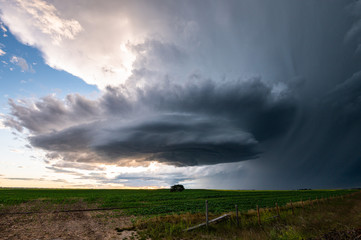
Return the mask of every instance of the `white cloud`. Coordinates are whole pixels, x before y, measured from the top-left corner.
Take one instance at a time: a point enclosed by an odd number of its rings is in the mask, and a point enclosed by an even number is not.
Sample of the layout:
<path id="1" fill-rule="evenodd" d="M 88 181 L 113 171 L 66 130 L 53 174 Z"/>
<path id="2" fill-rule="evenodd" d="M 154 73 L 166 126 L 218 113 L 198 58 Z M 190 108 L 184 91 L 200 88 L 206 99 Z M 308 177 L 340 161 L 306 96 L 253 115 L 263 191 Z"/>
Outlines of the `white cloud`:
<path id="1" fill-rule="evenodd" d="M 24 43 L 34 46 L 40 49 L 47 64 L 54 68 L 66 71 L 81 78 L 89 84 L 94 84 L 103 89 L 108 85 L 116 86 L 124 82 L 131 76 L 145 70 L 152 73 L 152 77 L 148 74 L 141 80 L 148 81 L 156 80 L 163 76 L 168 76 L 181 81 L 186 77 L 196 71 L 205 76 L 216 78 L 226 73 L 232 78 L 239 78 L 240 75 L 251 72 L 260 66 L 267 66 L 266 72 L 273 67 L 269 64 L 272 60 L 266 62 L 258 57 L 265 52 L 265 48 L 276 49 L 285 45 L 277 39 L 269 39 L 260 42 L 258 34 L 264 30 L 265 35 L 270 34 L 268 28 L 256 22 L 249 27 L 242 25 L 244 21 L 237 19 L 239 14 L 252 20 L 251 14 L 246 11 L 234 15 L 230 10 L 228 5 L 215 2 L 211 3 L 209 8 L 203 14 L 204 7 L 202 3 L 185 4 L 181 3 L 145 1 L 140 2 L 128 1 L 98 1 L 80 0 L 72 3 L 70 8 L 67 1 L 21 0 L 0 0 L 2 4 L 2 12 L 1 17 L 12 33 Z M 238 9 L 259 8 L 259 3 L 246 3 Z M 236 34 L 231 18 L 236 22 L 241 24 L 242 33 Z M 267 7 L 260 9 L 260 15 L 267 15 Z M 255 32 L 254 27 L 258 27 L 263 30 Z M 272 58 L 279 59 L 279 53 Z M 251 45 L 258 47 L 252 49 Z M 135 81 L 134 77 L 129 81 Z"/>
<path id="2" fill-rule="evenodd" d="M 6 127 L 3 123 L 1 119 L 0 121 L 0 129 L 6 129 Z"/>
<path id="3" fill-rule="evenodd" d="M 3 37 L 7 37 L 9 35 L 5 34 L 7 33 L 7 30 L 1 21 L 0 22 L 0 29 L 1 29 L 3 33 Z"/>
<path id="4" fill-rule="evenodd" d="M 5 45 L 1 43 L 0 44 L 0 56 L 2 56 L 6 54 L 7 53 L 3 50 L 1 49 L 5 47 Z M 0 28 L 2 26 L 0 21 Z M 3 60 L 2 62 L 4 62 Z"/>
<path id="5" fill-rule="evenodd" d="M 128 50 L 127 43 L 134 40 L 132 37 L 132 24 L 129 20 L 127 15 L 123 12 L 111 12 L 105 15 L 102 3 L 97 6 L 94 4 L 88 4 L 88 1 L 81 1 L 76 3 L 72 3 L 72 8 L 67 7 L 63 1 L 56 1 L 57 7 L 51 4 L 41 0 L 34 0 L 14 1 L 0 0 L 2 3 L 1 12 L 1 18 L 15 36 L 17 36 L 21 42 L 34 46 L 40 49 L 47 64 L 54 68 L 66 71 L 81 78 L 89 84 L 94 84 L 101 88 L 105 88 L 108 85 L 117 85 L 125 80 L 131 73 L 131 65 L 135 58 L 133 54 Z M 104 5 L 111 8 L 108 3 Z"/>
<path id="6" fill-rule="evenodd" d="M 11 129 L 4 124 L 4 120 L 6 120 L 6 118 L 4 114 L 0 114 L 0 129 Z"/>
<path id="7" fill-rule="evenodd" d="M 39 31 L 45 35 L 49 36 L 51 39 L 53 44 L 58 44 L 64 39 L 73 39 L 76 34 L 82 29 L 79 23 L 75 20 L 71 19 L 69 20 L 59 17 L 58 13 L 54 6 L 44 1 L 40 0 L 22 0 L 8 1 L 4 1 L 6 11 L 10 11 L 16 14 L 22 15 L 23 17 L 27 17 L 32 20 L 25 21 L 28 23 L 14 23 L 18 26 L 25 26 L 29 27 L 28 31 Z M 25 41 L 33 46 L 36 42 L 35 35 L 32 40 L 30 36 L 22 36 Z M 3 15 L 4 19 L 6 19 L 10 16 Z M 3 32 L 7 29 L 2 25 Z M 15 19 L 16 17 L 12 18 Z"/>
<path id="8" fill-rule="evenodd" d="M 229 11 L 227 4 L 212 2 L 206 12 L 199 14 L 205 9 L 202 3 L 185 4 L 181 3 L 145 1 L 140 2 L 128 1 L 92 1 L 80 0 L 72 3 L 70 8 L 67 1 L 19 0 L 0 0 L 2 4 L 2 11 L 1 18 L 15 36 L 22 42 L 36 47 L 42 52 L 47 64 L 54 68 L 66 71 L 82 79 L 89 84 L 95 84 L 102 90 L 108 85 L 116 86 L 125 82 L 130 77 L 137 74 L 137 78 L 130 78 L 128 82 L 137 81 L 155 81 L 163 76 L 169 76 L 177 81 L 181 81 L 194 72 L 216 79 L 225 74 L 230 78 L 238 78 L 242 76 L 254 76 L 255 69 L 265 72 L 283 70 L 283 66 L 275 68 L 269 63 L 281 58 L 282 53 L 276 53 L 269 51 L 270 58 L 263 58 L 264 53 L 271 49 L 283 48 L 284 42 L 280 41 L 272 31 L 256 22 L 250 26 L 243 25 L 243 19 L 239 19 L 238 15 L 252 20 L 253 16 L 246 11 L 235 14 Z M 233 23 L 229 18 L 231 13 L 234 22 L 241 24 L 242 33 L 235 31 Z M 260 4 L 246 3 L 238 9 L 258 8 Z M 260 10 L 260 15 L 271 17 L 267 10 L 268 5 Z M 258 36 L 260 31 L 274 39 Z M 283 34 L 281 27 L 275 30 Z M 147 71 L 147 76 L 138 74 Z M 254 31 L 257 26 L 261 30 Z"/>
<path id="9" fill-rule="evenodd" d="M 15 36 L 22 42 L 38 48 L 42 53 L 46 63 L 54 68 L 66 71 L 82 79 L 89 84 L 95 84 L 102 90 L 108 85 L 116 86 L 122 83 L 157 81 L 161 77 L 166 76 L 175 81 L 182 81 L 194 73 L 214 79 L 234 79 L 261 76 L 268 81 L 280 81 L 291 78 L 298 74 L 298 65 L 303 66 L 303 60 L 293 56 L 314 55 L 314 49 L 323 49 L 322 41 L 318 41 L 319 35 L 327 21 L 322 22 L 318 25 L 313 24 L 315 16 L 305 8 L 305 4 L 281 0 L 270 3 L 258 1 L 245 1 L 209 2 L 207 8 L 200 2 L 117 1 L 113 0 L 106 1 L 84 0 L 73 1 L 70 8 L 68 1 L 55 0 L 51 1 L 37 0 L 1 0 L 1 19 Z M 303 25 L 310 26 L 309 33 L 303 41 L 307 43 L 305 49 L 287 50 L 297 39 L 292 39 L 289 29 L 303 29 Z M 298 14 L 293 14 L 300 6 L 305 13 L 303 22 L 297 20 Z M 325 60 L 320 57 L 306 58 L 310 66 Z M 313 7 L 317 11 L 323 8 L 323 4 L 315 3 Z M 273 16 L 280 8 L 284 9 L 283 14 Z M 340 9 L 336 3 L 329 8 Z M 332 39 L 331 35 L 326 39 Z"/>
<path id="10" fill-rule="evenodd" d="M 0 28 L 3 32 L 7 32 L 7 30 L 4 26 L 2 22 L 0 22 Z"/>
<path id="11" fill-rule="evenodd" d="M 34 71 L 31 65 L 29 65 L 25 59 L 21 57 L 16 56 L 12 56 L 12 59 L 11 57 L 10 62 L 20 67 L 22 72 L 34 72 Z"/>

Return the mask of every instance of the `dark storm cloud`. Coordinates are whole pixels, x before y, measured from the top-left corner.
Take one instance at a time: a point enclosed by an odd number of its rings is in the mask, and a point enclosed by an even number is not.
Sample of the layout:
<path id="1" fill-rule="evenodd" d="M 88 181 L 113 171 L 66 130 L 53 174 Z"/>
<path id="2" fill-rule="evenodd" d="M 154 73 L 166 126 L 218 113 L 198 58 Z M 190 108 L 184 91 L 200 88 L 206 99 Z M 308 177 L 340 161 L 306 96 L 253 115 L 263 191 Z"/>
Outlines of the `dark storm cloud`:
<path id="1" fill-rule="evenodd" d="M 54 167 L 47 167 L 45 168 L 53 171 L 57 173 L 65 173 L 75 175 L 83 175 L 79 173 L 74 171 L 65 170 L 60 168 Z"/>
<path id="2" fill-rule="evenodd" d="M 67 183 L 69 182 L 63 179 L 58 179 L 52 180 L 52 179 L 36 178 L 3 178 L 8 180 L 23 181 L 44 181 L 59 182 Z"/>
<path id="3" fill-rule="evenodd" d="M 51 166 L 58 168 L 62 168 L 62 169 L 66 168 L 77 169 L 83 170 L 102 171 L 106 169 L 103 167 L 92 165 L 86 164 L 82 164 L 71 162 L 61 162 L 59 163 L 54 164 Z"/>
<path id="4" fill-rule="evenodd" d="M 264 143 L 264 150 L 257 161 L 249 161 L 242 164 L 242 170 L 226 176 L 214 176 L 210 178 L 208 184 L 217 184 L 224 180 L 222 186 L 237 188 L 289 189 L 306 188 L 359 187 L 361 183 L 361 149 L 360 145 L 361 139 L 361 101 L 360 46 L 360 11 L 361 1 L 341 1 L 327 6 L 320 3 L 303 1 L 296 3 L 290 1 L 291 5 L 300 7 L 298 12 L 294 12 L 293 17 L 289 17 L 291 28 L 287 37 L 287 41 L 279 41 L 289 47 L 277 49 L 287 49 L 285 53 L 290 56 L 284 62 L 285 71 L 291 72 L 294 76 L 285 80 L 286 85 L 292 89 L 292 94 L 296 100 L 296 111 L 290 124 L 286 131 L 278 137 Z M 306 11 L 308 4 L 314 4 L 312 9 Z M 314 25 L 306 23 L 310 21 L 318 23 Z M 274 22 L 281 19 L 274 16 Z M 283 24 L 273 25 L 274 29 Z"/>
<path id="5" fill-rule="evenodd" d="M 292 121 L 295 111 L 295 102 L 287 91 L 275 94 L 273 91 L 275 86 L 263 83 L 260 79 L 230 81 L 218 83 L 208 80 L 199 80 L 195 83 L 190 82 L 184 85 L 172 84 L 166 81 L 142 88 L 111 88 L 97 101 L 92 102 L 77 95 L 67 97 L 66 102 L 47 96 L 39 102 L 18 104 L 11 101 L 12 111 L 15 121 L 30 130 L 33 135 L 29 138 L 32 146 L 47 150 L 49 159 L 60 159 L 72 162 L 116 163 L 120 165 L 127 165 L 131 162 L 138 164 L 146 164 L 150 161 L 157 161 L 179 166 L 205 165 L 226 162 L 233 162 L 257 158 L 262 150 L 262 141 L 276 138 L 285 132 Z"/>
<path id="6" fill-rule="evenodd" d="M 220 162 L 226 162 L 239 161 L 249 159 L 256 157 L 258 153 L 256 141 L 251 134 L 247 133 L 236 127 L 231 122 L 220 119 L 196 119 L 201 116 L 175 114 L 172 116 L 167 115 L 159 116 L 155 119 L 149 119 L 145 122 L 141 122 L 136 125 L 125 126 L 109 131 L 112 135 L 106 136 L 105 142 L 93 144 L 93 149 L 100 154 L 114 159 L 121 158 L 140 158 L 145 157 L 145 160 L 153 160 L 178 165 L 197 165 L 212 164 Z"/>
<path id="7" fill-rule="evenodd" d="M 21 131 L 23 127 L 33 132 L 39 133 L 43 133 L 47 131 L 57 131 L 67 126 L 71 126 L 75 122 L 82 122 L 93 121 L 98 118 L 94 102 L 91 101 L 79 95 L 76 94 L 68 96 L 65 102 L 51 96 L 44 97 L 40 101 L 32 102 L 25 102 L 25 101 L 17 103 L 11 99 L 9 101 L 12 111 L 12 117 L 7 116 L 4 122 L 5 125 Z"/>
<path id="8" fill-rule="evenodd" d="M 359 187 L 361 183 L 361 176 L 359 171 L 361 167 L 361 150 L 360 145 L 361 137 L 361 86 L 360 57 L 357 51 L 361 32 L 360 21 L 360 12 L 356 10 L 361 8 L 361 1 L 356 1 L 349 4 L 345 4 L 347 11 L 343 11 L 344 15 L 343 19 L 347 19 L 349 24 L 339 28 L 335 31 L 327 33 L 332 35 L 338 33 L 333 39 L 345 39 L 346 41 L 335 42 L 329 46 L 329 52 L 335 56 L 322 64 L 328 69 L 316 69 L 314 75 L 325 77 L 313 78 L 316 83 L 312 84 L 308 82 L 308 87 L 301 88 L 297 91 L 301 99 L 297 116 L 288 134 L 279 141 L 274 142 L 258 164 L 250 164 L 249 168 L 260 169 L 254 172 L 255 175 L 263 175 L 265 179 L 272 179 L 272 183 L 268 186 L 261 180 L 253 186 L 257 187 L 261 186 L 269 188 L 288 188 L 315 187 L 319 188 L 340 187 Z M 348 14 L 350 10 L 353 14 L 354 20 Z"/>
<path id="9" fill-rule="evenodd" d="M 23 130 L 23 128 L 20 123 L 13 118 L 9 116 L 5 116 L 3 120 L 3 122 L 4 126 L 15 129 L 20 132 L 24 131 Z M 13 133 L 13 135 L 16 135 L 16 133 Z"/>
<path id="10" fill-rule="evenodd" d="M 70 95 L 64 101 L 51 96 L 32 102 L 10 102 L 12 114 L 4 119 L 4 124 L 20 131 L 27 128 L 31 135 L 29 139 L 32 146 L 46 150 L 51 161 L 63 160 L 68 163 L 112 163 L 124 166 L 145 165 L 154 160 L 178 166 L 212 165 L 218 163 L 227 163 L 258 158 L 253 161 L 246 161 L 232 172 L 214 174 L 208 177 L 206 188 L 215 185 L 220 188 L 292 188 L 361 186 L 361 123 L 361 78 L 360 67 L 361 1 L 306 1 L 280 0 L 271 1 L 243 0 L 239 1 L 190 2 L 181 4 L 174 2 L 166 4 L 161 15 L 171 27 L 162 38 L 149 39 L 139 43 L 129 43 L 129 47 L 137 57 L 132 74 L 124 85 L 107 89 L 99 99 L 90 100 L 78 95 Z M 112 181 L 131 180 L 132 176 L 122 175 Z M 144 180 L 155 181 L 154 176 L 145 176 Z M 99 180 L 108 181 L 99 175 Z"/>
<path id="11" fill-rule="evenodd" d="M 361 116 L 361 74 L 357 73 L 348 80 L 336 86 L 333 91 L 325 95 L 311 106 L 303 106 L 289 134 L 280 141 L 275 142 L 274 144 L 260 162 L 253 167 L 261 170 L 256 175 L 263 174 L 264 178 L 268 179 L 272 179 L 273 185 L 266 187 L 291 188 L 314 187 L 319 188 L 340 187 L 358 187 L 361 183 L 361 176 L 359 171 L 361 168 L 361 150 L 360 146 L 361 126 L 360 122 Z M 259 182 L 258 185 L 265 185 Z"/>
<path id="12" fill-rule="evenodd" d="M 14 180 L 27 181 L 31 180 L 44 181 L 44 179 L 42 178 L 38 179 L 40 178 L 3 178 L 9 180 Z"/>

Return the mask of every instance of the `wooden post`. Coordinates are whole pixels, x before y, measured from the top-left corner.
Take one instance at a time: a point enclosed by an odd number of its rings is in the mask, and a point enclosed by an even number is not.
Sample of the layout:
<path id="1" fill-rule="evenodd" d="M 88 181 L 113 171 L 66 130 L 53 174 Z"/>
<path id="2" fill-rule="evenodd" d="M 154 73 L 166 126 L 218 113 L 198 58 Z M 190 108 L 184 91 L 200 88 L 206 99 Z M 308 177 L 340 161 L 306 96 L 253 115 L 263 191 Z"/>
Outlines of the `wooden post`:
<path id="1" fill-rule="evenodd" d="M 313 200 L 312 202 L 310 198 L 309 197 L 309 202 L 313 207 Z"/>
<path id="2" fill-rule="evenodd" d="M 259 226 L 261 223 L 260 214 L 259 207 L 260 206 L 256 205 L 257 212 L 258 222 Z"/>
<path id="3" fill-rule="evenodd" d="M 319 207 L 318 197 L 316 197 L 316 202 Z"/>
<path id="4" fill-rule="evenodd" d="M 301 198 L 301 203 L 303 209 L 304 207 L 303 198 L 302 200 Z"/>
<path id="5" fill-rule="evenodd" d="M 239 206 L 235 205 L 236 213 L 236 217 L 237 227 L 239 227 L 239 222 L 238 211 L 238 207 Z"/>
<path id="6" fill-rule="evenodd" d="M 292 214 L 294 215 L 294 208 L 292 202 L 292 200 L 290 200 L 290 202 L 292 210 Z"/>
<path id="7" fill-rule="evenodd" d="M 208 200 L 205 201 L 206 211 L 206 227 L 208 228 L 209 221 L 208 216 Z"/>
<path id="8" fill-rule="evenodd" d="M 277 216 L 280 217 L 280 212 L 279 207 L 277 202 L 275 203 L 277 212 Z"/>

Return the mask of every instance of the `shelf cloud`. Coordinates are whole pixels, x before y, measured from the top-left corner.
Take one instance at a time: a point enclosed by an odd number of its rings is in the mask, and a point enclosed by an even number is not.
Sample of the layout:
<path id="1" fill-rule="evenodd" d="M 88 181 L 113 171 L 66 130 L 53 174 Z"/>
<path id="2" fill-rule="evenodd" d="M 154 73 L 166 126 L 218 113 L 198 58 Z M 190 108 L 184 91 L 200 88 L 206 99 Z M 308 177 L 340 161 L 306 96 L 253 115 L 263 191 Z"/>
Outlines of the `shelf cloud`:
<path id="1" fill-rule="evenodd" d="M 10 101 L 13 117 L 5 121 L 6 125 L 31 130 L 29 139 L 32 146 L 56 153 L 52 158 L 61 158 L 68 161 L 126 164 L 133 162 L 139 164 L 156 161 L 179 166 L 189 166 L 233 162 L 257 158 L 261 151 L 260 142 L 275 138 L 287 131 L 294 118 L 296 108 L 292 95 L 287 92 L 272 94 L 272 86 L 267 86 L 259 78 L 244 82 L 240 81 L 217 83 L 207 80 L 181 85 L 164 82 L 144 88 L 111 88 L 97 100 L 89 100 L 79 95 L 70 95 L 63 101 L 51 96 L 46 97 L 39 101 L 17 103 Z"/>

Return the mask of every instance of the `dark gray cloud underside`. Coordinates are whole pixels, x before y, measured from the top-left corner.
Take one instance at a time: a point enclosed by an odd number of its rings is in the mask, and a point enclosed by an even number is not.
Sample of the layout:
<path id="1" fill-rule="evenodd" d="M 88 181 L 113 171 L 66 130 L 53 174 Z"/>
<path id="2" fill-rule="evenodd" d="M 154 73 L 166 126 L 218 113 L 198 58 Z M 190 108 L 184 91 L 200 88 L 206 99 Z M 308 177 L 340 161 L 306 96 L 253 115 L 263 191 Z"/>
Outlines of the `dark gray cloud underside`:
<path id="1" fill-rule="evenodd" d="M 48 119 L 44 117 L 44 124 L 40 120 L 33 129 L 37 129 L 43 126 L 49 126 L 48 130 L 44 127 L 39 131 L 33 131 L 35 135 L 29 138 L 31 145 L 57 154 L 56 157 L 70 161 L 115 163 L 128 161 L 134 159 L 141 164 L 141 162 L 157 161 L 179 166 L 207 165 L 228 162 L 235 162 L 257 158 L 262 151 L 262 142 L 276 138 L 286 132 L 292 122 L 297 109 L 295 100 L 287 91 L 277 95 L 272 93 L 272 85 L 267 85 L 259 79 L 252 79 L 246 82 L 236 81 L 224 83 L 219 83 L 207 80 L 185 85 L 170 84 L 166 82 L 159 83 L 155 86 L 149 86 L 143 91 L 131 89 L 111 89 L 92 106 L 98 108 L 97 113 L 103 112 L 102 119 L 95 113 L 92 123 L 84 112 L 91 112 L 88 105 L 84 106 L 84 111 L 78 109 L 83 106 L 72 100 L 73 105 L 59 106 L 54 109 L 64 109 L 63 114 L 49 124 Z M 31 115 L 40 115 L 37 109 L 32 110 L 29 106 L 19 106 L 13 103 L 13 110 L 16 114 L 20 124 L 28 119 L 33 123 Z M 26 108 L 26 116 L 16 110 Z M 135 94 L 130 98 L 126 96 L 131 90 Z M 73 122 L 68 119 L 80 119 L 80 122 Z M 73 99 L 80 96 L 72 96 L 67 99 Z M 118 111 L 110 111 L 119 107 Z M 48 110 L 53 111 L 54 105 Z M 58 101 L 60 105 L 65 103 Z M 76 117 L 75 112 L 80 113 Z"/>

